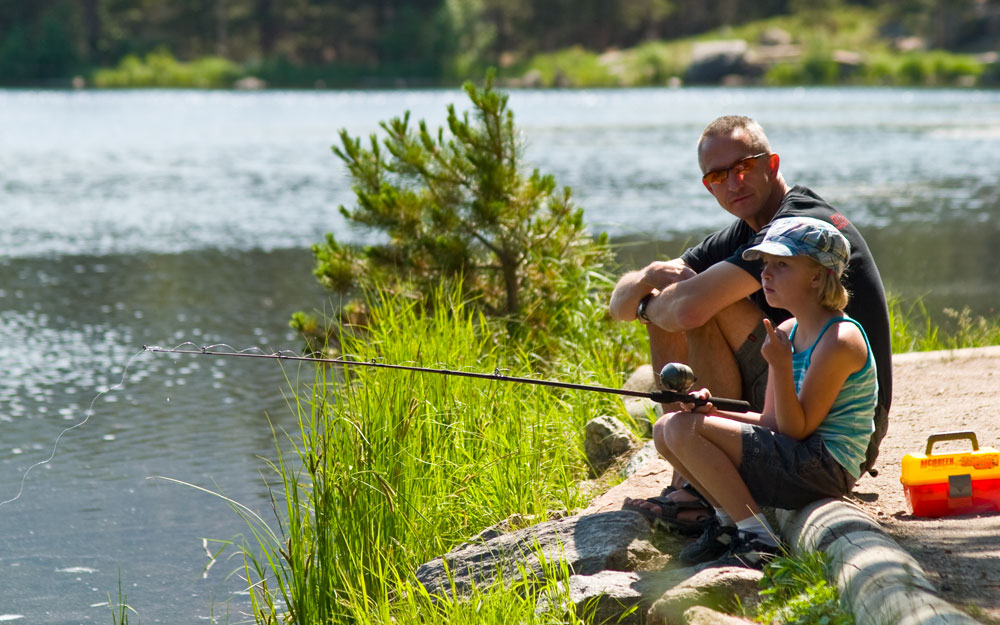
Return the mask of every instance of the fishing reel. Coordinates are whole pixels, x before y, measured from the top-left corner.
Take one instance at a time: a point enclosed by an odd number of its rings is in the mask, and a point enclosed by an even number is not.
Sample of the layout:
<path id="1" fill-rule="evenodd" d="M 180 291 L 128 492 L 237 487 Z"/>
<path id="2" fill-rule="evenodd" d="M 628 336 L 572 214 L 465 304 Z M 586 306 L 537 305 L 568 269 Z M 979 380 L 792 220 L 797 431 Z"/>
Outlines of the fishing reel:
<path id="1" fill-rule="evenodd" d="M 697 378 L 689 365 L 675 362 L 666 364 L 661 370 L 660 375 L 660 380 L 662 385 L 666 390 L 681 393 L 686 393 L 690 390 Z"/>
<path id="2" fill-rule="evenodd" d="M 665 390 L 649 394 L 649 398 L 662 402 L 677 402 L 692 403 L 696 406 L 704 405 L 710 402 L 718 409 L 736 412 L 748 412 L 751 408 L 748 402 L 741 400 L 713 397 L 705 399 L 688 394 L 697 378 L 690 367 L 682 363 L 668 363 L 661 369 L 660 378 L 661 383 Z"/>

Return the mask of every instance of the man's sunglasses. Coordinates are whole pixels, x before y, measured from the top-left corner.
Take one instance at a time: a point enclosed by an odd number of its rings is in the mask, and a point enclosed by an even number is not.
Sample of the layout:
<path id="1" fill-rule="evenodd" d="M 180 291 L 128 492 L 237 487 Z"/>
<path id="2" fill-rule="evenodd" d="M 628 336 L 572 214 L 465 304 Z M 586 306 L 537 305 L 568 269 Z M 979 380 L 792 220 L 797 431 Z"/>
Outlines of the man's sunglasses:
<path id="1" fill-rule="evenodd" d="M 737 162 L 728 168 L 712 171 L 704 174 L 702 179 L 704 184 L 718 185 L 726 182 L 730 174 L 735 174 L 740 177 L 753 170 L 761 157 L 769 156 L 769 152 L 765 152 L 745 158 Z"/>

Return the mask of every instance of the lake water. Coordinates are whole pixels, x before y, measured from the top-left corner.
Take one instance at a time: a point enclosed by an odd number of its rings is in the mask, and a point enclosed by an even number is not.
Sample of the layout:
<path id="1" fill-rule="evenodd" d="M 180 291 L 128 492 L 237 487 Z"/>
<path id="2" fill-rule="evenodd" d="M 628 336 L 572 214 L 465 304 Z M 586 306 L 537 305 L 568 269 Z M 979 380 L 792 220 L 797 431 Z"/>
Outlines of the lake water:
<path id="1" fill-rule="evenodd" d="M 228 343 L 236 347 L 298 348 L 286 322 L 295 310 L 322 308 L 327 295 L 313 282 L 308 246 L 333 230 L 341 240 L 364 242 L 366 233 L 348 229 L 336 208 L 353 198 L 340 161 L 329 151 L 340 128 L 365 136 L 405 110 L 435 127 L 444 122 L 446 105 L 467 106 L 460 90 L 364 92 L 0 92 L 0 349 L 7 374 L 0 379 L 0 502 L 0 620 L 27 623 L 109 623 L 108 594 L 117 597 L 118 579 L 144 624 L 245 620 L 237 558 L 210 562 L 203 539 L 228 540 L 246 529 L 222 500 L 157 477 L 182 480 L 221 492 L 269 516 L 266 460 L 275 456 L 270 424 L 292 427 L 294 417 L 288 403 L 298 370 L 270 362 L 142 354 L 143 345 Z M 571 186 L 593 229 L 633 243 L 622 250 L 626 264 L 679 253 L 685 244 L 728 221 L 700 183 L 694 147 L 703 126 L 720 114 L 745 113 L 763 122 L 789 182 L 810 185 L 855 221 L 868 239 L 890 291 L 905 298 L 922 297 L 934 315 L 948 305 L 994 315 L 1000 301 L 1000 92 L 855 89 L 652 89 L 596 91 L 514 91 L 510 102 L 525 139 L 525 161 Z"/>

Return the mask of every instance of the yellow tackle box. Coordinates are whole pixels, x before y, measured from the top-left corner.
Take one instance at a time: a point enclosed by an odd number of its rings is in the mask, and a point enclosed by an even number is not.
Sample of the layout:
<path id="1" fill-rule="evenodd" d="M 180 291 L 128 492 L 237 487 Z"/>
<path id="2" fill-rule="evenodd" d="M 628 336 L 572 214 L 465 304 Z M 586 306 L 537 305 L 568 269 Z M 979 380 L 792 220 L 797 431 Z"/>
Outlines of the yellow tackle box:
<path id="1" fill-rule="evenodd" d="M 907 454 L 902 460 L 902 471 L 900 480 L 904 487 L 908 507 L 914 516 L 932 517 L 1000 511 L 1000 452 L 992 448 L 980 448 L 974 432 L 949 432 L 934 434 L 928 437 L 925 454 Z M 972 446 L 972 452 L 932 454 L 936 442 L 968 440 Z"/>

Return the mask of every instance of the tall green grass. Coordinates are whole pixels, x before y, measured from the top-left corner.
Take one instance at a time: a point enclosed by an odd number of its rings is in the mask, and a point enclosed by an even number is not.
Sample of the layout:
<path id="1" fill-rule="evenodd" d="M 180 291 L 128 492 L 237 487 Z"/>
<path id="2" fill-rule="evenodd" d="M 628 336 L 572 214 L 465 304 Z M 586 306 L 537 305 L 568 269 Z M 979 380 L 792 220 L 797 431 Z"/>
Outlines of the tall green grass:
<path id="1" fill-rule="evenodd" d="M 948 308 L 943 310 L 944 320 L 939 323 L 933 319 L 922 299 L 907 302 L 897 296 L 889 296 L 890 325 L 893 353 L 955 349 L 1000 345 L 1000 316 L 974 315 L 969 307 L 964 307 L 960 310 Z"/>
<path id="2" fill-rule="evenodd" d="M 274 495 L 281 522 L 277 531 L 245 512 L 256 538 L 244 546 L 257 622 L 324 623 L 469 622 L 469 611 L 484 609 L 496 613 L 483 622 L 509 622 L 514 610 L 518 621 L 535 622 L 533 593 L 540 583 L 530 579 L 497 586 L 473 599 L 433 600 L 413 580 L 415 568 L 511 515 L 543 521 L 550 510 L 579 508 L 583 502 L 578 486 L 587 477 L 582 442 L 583 424 L 601 414 L 622 414 L 621 402 L 614 396 L 561 391 L 536 386 L 355 366 L 318 369 L 311 397 L 298 400 L 298 427 L 274 465 L 283 491 Z M 528 377 L 539 364 L 529 345 L 505 345 L 487 319 L 457 299 L 457 291 L 440 290 L 429 313 L 412 301 L 381 294 L 369 298 L 371 325 L 359 332 L 342 335 L 342 352 L 365 362 L 408 363 L 455 370 L 498 371 Z M 609 325 L 600 317 L 592 319 L 591 345 L 573 344 L 573 353 L 587 354 L 585 362 L 552 362 L 550 373 L 582 383 L 621 384 L 622 336 L 608 331 Z"/>
<path id="3" fill-rule="evenodd" d="M 519 579 L 496 581 L 465 597 L 431 596 L 414 578 L 416 568 L 506 518 L 544 520 L 550 510 L 573 510 L 585 503 L 578 487 L 588 474 L 581 442 L 586 421 L 602 414 L 624 414 L 618 397 L 491 381 L 352 365 L 317 369 L 311 392 L 295 400 L 298 422 L 294 432 L 275 434 L 285 438 L 273 468 L 280 483 L 274 494 L 276 519 L 265 520 L 236 505 L 254 531 L 242 548 L 257 623 L 327 624 L 422 623 L 529 623 L 586 622 L 587 616 L 570 609 L 535 613 L 538 595 L 553 594 L 560 606 L 558 582 L 569 573 L 554 562 L 542 580 L 524 571 Z M 546 377 L 615 386 L 642 357 L 638 324 L 610 324 L 598 305 L 572 334 L 562 353 L 543 362 L 530 344 L 505 342 L 510 334 L 460 300 L 459 290 L 440 289 L 427 309 L 413 300 L 384 294 L 369 295 L 370 324 L 340 337 L 343 353 L 364 362 L 410 363 L 428 367 L 529 376 L 544 366 Z M 919 301 L 909 306 L 891 298 L 894 349 L 931 349 L 1000 340 L 999 323 L 955 312 L 956 333 L 943 334 Z"/>

